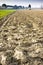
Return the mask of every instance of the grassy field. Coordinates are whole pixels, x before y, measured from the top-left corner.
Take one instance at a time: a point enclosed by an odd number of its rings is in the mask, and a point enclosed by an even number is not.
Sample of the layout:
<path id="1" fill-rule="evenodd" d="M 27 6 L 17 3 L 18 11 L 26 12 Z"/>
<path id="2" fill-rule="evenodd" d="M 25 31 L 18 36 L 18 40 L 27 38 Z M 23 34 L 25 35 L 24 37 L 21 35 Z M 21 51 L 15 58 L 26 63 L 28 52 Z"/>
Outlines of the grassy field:
<path id="1" fill-rule="evenodd" d="M 15 11 L 16 10 L 0 10 L 0 19 L 9 14 Z"/>

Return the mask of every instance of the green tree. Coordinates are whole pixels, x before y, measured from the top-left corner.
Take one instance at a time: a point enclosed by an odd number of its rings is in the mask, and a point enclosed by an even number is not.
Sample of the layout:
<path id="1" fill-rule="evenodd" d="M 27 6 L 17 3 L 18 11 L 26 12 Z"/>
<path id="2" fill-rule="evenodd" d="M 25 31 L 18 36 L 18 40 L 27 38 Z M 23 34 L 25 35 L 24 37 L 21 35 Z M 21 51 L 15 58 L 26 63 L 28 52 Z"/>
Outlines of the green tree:
<path id="1" fill-rule="evenodd" d="M 28 8 L 31 10 L 31 4 L 29 4 Z"/>
<path id="2" fill-rule="evenodd" d="M 2 7 L 7 8 L 7 5 L 6 4 L 2 4 Z"/>

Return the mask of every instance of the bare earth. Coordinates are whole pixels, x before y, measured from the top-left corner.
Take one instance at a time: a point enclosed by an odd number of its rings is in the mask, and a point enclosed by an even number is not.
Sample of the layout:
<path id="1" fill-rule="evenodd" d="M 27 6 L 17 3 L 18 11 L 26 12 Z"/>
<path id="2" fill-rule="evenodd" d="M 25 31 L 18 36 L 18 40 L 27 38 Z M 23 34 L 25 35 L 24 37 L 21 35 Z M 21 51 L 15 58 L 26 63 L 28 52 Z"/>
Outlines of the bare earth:
<path id="1" fill-rule="evenodd" d="M 11 15 L 8 15 L 10 16 L 3 18 L 5 19 L 0 20 L 0 65 L 43 65 L 43 10 L 38 11 L 40 10 L 19 10 L 21 11 L 17 11 Z"/>

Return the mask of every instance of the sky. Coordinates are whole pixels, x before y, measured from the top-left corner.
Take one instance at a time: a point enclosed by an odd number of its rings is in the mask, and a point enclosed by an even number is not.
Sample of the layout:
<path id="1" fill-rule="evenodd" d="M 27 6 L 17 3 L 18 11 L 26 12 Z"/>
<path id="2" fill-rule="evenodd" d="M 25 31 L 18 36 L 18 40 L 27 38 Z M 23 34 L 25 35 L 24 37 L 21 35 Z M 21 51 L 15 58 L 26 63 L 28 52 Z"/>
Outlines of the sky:
<path id="1" fill-rule="evenodd" d="M 41 4 L 43 5 L 43 0 L 0 0 L 0 5 L 4 4 L 2 3 L 9 5 L 17 5 L 28 6 L 30 3 L 33 8 L 35 8 L 33 7 L 40 8 Z"/>

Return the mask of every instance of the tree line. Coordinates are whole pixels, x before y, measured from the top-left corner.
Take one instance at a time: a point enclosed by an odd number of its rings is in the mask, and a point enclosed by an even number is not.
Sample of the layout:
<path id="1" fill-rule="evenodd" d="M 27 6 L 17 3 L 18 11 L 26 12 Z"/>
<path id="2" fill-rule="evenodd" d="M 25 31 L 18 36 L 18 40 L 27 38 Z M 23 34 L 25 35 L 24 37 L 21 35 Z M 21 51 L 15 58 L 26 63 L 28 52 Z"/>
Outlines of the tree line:
<path id="1" fill-rule="evenodd" d="M 2 7 L 5 8 L 12 7 L 12 9 L 25 9 L 25 7 L 23 6 L 19 6 L 15 5 L 14 6 L 10 5 L 2 4 Z M 27 8 L 31 9 L 31 4 L 29 4 L 28 7 L 26 7 Z"/>

